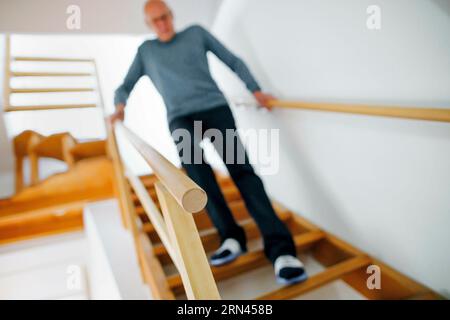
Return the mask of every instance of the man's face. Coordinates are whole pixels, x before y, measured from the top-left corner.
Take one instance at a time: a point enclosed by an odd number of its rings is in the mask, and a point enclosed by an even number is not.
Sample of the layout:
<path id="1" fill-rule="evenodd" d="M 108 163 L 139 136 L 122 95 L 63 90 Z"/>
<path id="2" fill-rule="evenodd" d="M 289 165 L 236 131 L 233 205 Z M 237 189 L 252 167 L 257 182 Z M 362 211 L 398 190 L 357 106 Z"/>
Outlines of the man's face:
<path id="1" fill-rule="evenodd" d="M 175 34 L 173 22 L 173 17 L 171 12 L 169 8 L 161 1 L 152 1 L 146 5 L 145 10 L 146 22 L 155 32 L 160 40 L 164 42 L 171 40 Z"/>

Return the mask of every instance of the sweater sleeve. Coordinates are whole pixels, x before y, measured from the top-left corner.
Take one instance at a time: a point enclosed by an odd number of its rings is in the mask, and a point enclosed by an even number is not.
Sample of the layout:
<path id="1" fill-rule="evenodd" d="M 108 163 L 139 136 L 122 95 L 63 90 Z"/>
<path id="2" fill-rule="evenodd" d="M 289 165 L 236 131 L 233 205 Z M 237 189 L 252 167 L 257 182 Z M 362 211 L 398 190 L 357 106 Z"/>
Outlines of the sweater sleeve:
<path id="1" fill-rule="evenodd" d="M 122 84 L 116 89 L 114 99 L 114 103 L 117 107 L 118 104 L 126 104 L 127 101 L 130 94 L 138 80 L 143 76 L 143 67 L 142 60 L 140 55 L 140 51 L 138 50 L 130 67 L 128 71 Z"/>
<path id="2" fill-rule="evenodd" d="M 261 90 L 259 85 L 244 62 L 230 51 L 216 38 L 212 34 L 202 27 L 198 26 L 201 31 L 205 41 L 206 49 L 214 54 L 222 61 L 233 71 L 238 75 L 241 80 L 245 83 L 247 88 L 252 92 L 259 91 Z"/>

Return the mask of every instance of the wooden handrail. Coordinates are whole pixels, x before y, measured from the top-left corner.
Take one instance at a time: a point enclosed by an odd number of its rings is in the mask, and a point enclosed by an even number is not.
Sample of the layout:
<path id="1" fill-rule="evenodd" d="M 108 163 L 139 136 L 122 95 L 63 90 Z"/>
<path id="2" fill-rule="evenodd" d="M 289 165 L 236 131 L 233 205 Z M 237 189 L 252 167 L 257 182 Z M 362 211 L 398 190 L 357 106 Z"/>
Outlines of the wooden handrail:
<path id="1" fill-rule="evenodd" d="M 165 247 L 169 255 L 177 269 L 181 269 L 180 268 L 177 255 L 175 250 L 172 245 L 168 232 L 166 224 L 161 214 L 153 201 L 144 185 L 140 179 L 135 175 L 134 175 L 130 169 L 126 169 L 126 176 L 137 196 L 142 205 L 147 216 L 154 227 L 161 241 Z"/>
<path id="2" fill-rule="evenodd" d="M 181 276 L 182 281 L 188 299 L 221 299 L 193 217 L 191 213 L 201 211 L 207 203 L 206 193 L 192 180 L 133 132 L 119 121 L 115 125 L 118 134 L 122 134 L 132 144 L 148 163 L 159 180 L 155 185 L 157 196 L 161 207 L 162 215 L 157 208 L 140 179 L 133 174 L 131 170 L 126 170 L 126 175 L 146 213 L 174 264 Z M 157 278 L 147 274 L 148 282 L 158 296 L 159 290 L 153 286 Z M 136 241 L 136 247 L 141 258 L 146 257 L 142 252 L 142 244 Z M 156 270 L 162 271 L 161 265 L 155 264 Z M 152 257 L 147 257 L 147 263 L 144 267 L 152 261 Z M 168 283 L 164 282 L 165 291 L 167 294 Z M 142 268 L 144 277 L 148 268 Z M 121 153 L 116 148 L 119 159 Z"/>
<path id="3" fill-rule="evenodd" d="M 125 172 L 129 182 L 137 196 L 166 250 L 180 274 L 188 299 L 221 299 L 211 270 L 192 214 L 184 209 L 183 205 L 194 210 L 199 210 L 203 209 L 207 201 L 205 192 L 183 173 L 160 154 L 120 122 L 115 125 L 118 134 L 123 134 L 138 151 L 153 169 L 159 180 L 155 185 L 158 199 L 161 206 L 162 216 L 141 180 L 128 168 Z M 164 273 L 160 264 L 153 261 L 155 257 L 153 251 L 146 253 L 142 244 L 136 236 L 144 231 L 136 232 L 135 216 L 127 209 L 124 214 L 128 217 L 128 225 L 134 235 L 137 252 L 140 259 L 143 277 L 150 286 L 155 297 L 174 299 L 167 281 L 160 280 Z M 120 152 L 116 144 L 115 153 L 117 158 L 114 162 L 120 162 Z M 115 136 L 116 131 L 108 133 L 109 138 Z M 153 265 L 155 275 L 149 269 L 149 265 Z M 129 203 L 129 191 L 124 193 Z M 163 290 L 157 284 L 158 278 Z M 125 177 L 122 170 L 121 179 Z M 168 191 L 168 186 L 172 188 L 171 192 Z M 107 123 L 108 129 L 112 126 Z M 120 185 L 125 186 L 125 182 Z"/>
<path id="4" fill-rule="evenodd" d="M 5 112 L 27 111 L 51 110 L 77 109 L 94 108 L 98 107 L 97 106 L 96 104 L 67 104 L 65 105 L 43 105 L 17 106 L 13 106 L 5 107 Z"/>
<path id="5" fill-rule="evenodd" d="M 95 91 L 95 89 L 93 88 L 11 88 L 10 92 L 13 93 L 57 93 L 76 92 L 88 92 Z"/>
<path id="6" fill-rule="evenodd" d="M 181 207 L 187 212 L 194 213 L 201 211 L 206 206 L 207 198 L 205 191 L 164 157 L 160 153 L 150 146 L 142 139 L 120 122 L 117 122 L 115 126 L 118 129 L 125 135 L 143 157 L 153 170 L 155 174 L 161 182 L 172 195 Z"/>
<path id="7" fill-rule="evenodd" d="M 95 59 L 75 58 L 69 58 L 49 57 L 31 57 L 19 56 L 16 56 L 12 57 L 12 60 L 17 61 L 24 61 L 45 62 L 88 62 L 93 63 Z"/>
<path id="8" fill-rule="evenodd" d="M 188 299 L 212 299 L 216 300 L 221 298 L 210 267 L 194 220 L 191 214 L 185 211 L 177 202 L 164 186 L 161 182 L 156 182 L 155 187 L 170 239 L 177 255 L 177 267 L 181 277 L 186 293 Z"/>
<path id="9" fill-rule="evenodd" d="M 312 110 L 344 113 L 357 114 L 376 116 L 392 117 L 409 119 L 426 120 L 433 121 L 450 122 L 450 109 L 442 108 L 429 108 L 409 107 L 387 106 L 366 105 L 358 104 L 340 104 L 336 103 L 314 102 L 293 101 L 283 100 L 271 100 L 269 106 L 276 107 Z"/>
<path id="10" fill-rule="evenodd" d="M 82 77 L 93 76 L 93 74 L 88 72 L 11 72 L 11 77 Z"/>

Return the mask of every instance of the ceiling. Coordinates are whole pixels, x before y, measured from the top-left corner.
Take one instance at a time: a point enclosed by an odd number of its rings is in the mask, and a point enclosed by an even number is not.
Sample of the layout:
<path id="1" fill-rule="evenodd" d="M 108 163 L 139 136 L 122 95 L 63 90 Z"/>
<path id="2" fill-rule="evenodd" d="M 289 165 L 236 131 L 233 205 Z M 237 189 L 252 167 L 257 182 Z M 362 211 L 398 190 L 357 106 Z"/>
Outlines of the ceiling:
<path id="1" fill-rule="evenodd" d="M 109 33 L 136 34 L 147 33 L 148 30 L 143 20 L 143 7 L 145 0 L 56 0 L 0 0 L 0 32 L 15 33 Z M 176 26 L 180 28 L 192 23 L 199 23 L 207 27 L 211 25 L 222 0 L 167 0 L 175 15 Z M 80 8 L 81 26 L 80 30 L 71 30 L 65 25 L 69 16 L 66 9 L 71 5 L 76 5 Z"/>

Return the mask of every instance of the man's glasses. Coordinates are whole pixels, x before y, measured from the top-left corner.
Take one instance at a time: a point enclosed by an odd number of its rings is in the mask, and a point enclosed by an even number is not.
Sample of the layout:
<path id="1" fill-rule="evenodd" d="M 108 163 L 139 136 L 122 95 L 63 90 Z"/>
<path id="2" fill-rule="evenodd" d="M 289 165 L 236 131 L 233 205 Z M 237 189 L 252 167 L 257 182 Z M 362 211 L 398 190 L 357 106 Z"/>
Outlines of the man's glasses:
<path id="1" fill-rule="evenodd" d="M 156 17 L 152 19 L 152 23 L 155 24 L 159 22 L 165 22 L 170 19 L 171 14 L 170 13 L 166 13 L 158 17 Z"/>

